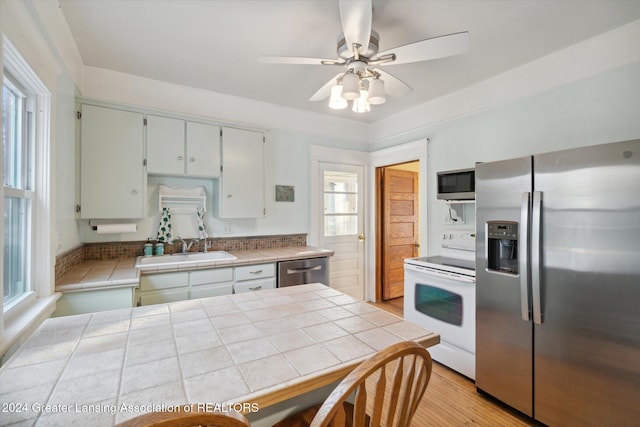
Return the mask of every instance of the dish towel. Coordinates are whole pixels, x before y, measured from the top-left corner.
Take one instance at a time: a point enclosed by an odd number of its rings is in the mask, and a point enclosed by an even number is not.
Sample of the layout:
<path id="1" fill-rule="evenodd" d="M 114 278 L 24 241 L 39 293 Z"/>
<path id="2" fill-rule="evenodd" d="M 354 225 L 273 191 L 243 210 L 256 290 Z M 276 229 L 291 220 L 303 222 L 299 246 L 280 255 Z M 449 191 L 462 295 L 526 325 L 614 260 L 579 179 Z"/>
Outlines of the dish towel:
<path id="1" fill-rule="evenodd" d="M 171 229 L 171 216 L 170 209 L 165 207 L 166 208 L 162 208 L 159 226 L 158 229 L 157 238 L 158 242 L 173 244 L 173 237 Z"/>
<path id="2" fill-rule="evenodd" d="M 198 208 L 196 212 L 197 220 L 198 236 L 200 239 L 204 239 L 208 238 L 208 236 L 204 222 L 204 220 L 205 210 L 202 208 Z"/>

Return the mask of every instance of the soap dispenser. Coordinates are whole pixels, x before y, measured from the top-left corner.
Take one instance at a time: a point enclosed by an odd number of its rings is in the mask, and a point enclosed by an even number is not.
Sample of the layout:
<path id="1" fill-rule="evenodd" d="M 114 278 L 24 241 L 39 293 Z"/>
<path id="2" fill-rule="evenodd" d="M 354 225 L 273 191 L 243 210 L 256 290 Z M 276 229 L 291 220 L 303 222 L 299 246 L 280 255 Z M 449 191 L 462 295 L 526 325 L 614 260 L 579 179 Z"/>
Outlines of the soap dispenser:
<path id="1" fill-rule="evenodd" d="M 150 241 L 150 239 L 149 237 L 147 241 L 144 245 L 144 255 L 145 257 L 152 256 L 153 254 L 153 245 Z"/>

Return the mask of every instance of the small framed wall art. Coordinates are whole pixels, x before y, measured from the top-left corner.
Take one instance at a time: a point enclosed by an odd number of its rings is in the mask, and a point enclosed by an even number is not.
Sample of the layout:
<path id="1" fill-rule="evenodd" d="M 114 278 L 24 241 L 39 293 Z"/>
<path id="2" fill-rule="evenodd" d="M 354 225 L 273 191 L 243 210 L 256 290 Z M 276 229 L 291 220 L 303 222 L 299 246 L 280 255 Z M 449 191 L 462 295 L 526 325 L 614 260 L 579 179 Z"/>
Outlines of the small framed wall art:
<path id="1" fill-rule="evenodd" d="M 294 202 L 295 197 L 295 193 L 294 186 L 282 185 L 275 185 L 275 202 Z"/>

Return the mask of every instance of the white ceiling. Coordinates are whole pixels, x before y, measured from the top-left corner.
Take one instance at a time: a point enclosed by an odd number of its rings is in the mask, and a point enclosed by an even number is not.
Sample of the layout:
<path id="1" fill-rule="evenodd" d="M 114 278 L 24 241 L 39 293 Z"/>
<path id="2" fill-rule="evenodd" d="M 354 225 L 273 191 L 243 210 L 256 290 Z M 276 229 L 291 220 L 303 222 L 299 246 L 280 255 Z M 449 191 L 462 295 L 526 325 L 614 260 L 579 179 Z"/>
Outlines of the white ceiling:
<path id="1" fill-rule="evenodd" d="M 331 111 L 326 102 L 308 102 L 309 97 L 341 70 L 335 66 L 258 64 L 257 55 L 301 56 L 327 58 L 336 58 L 336 41 L 341 30 L 338 0 L 59 0 L 85 65 L 103 68 L 130 74 L 301 109 L 369 122 L 373 122 L 460 89 L 633 21 L 640 19 L 640 0 L 373 0 L 373 27 L 380 35 L 380 51 L 427 38 L 468 30 L 471 38 L 470 50 L 463 55 L 412 64 L 384 66 L 386 70 L 415 89 L 407 97 L 392 98 L 363 116 L 346 110 Z"/>

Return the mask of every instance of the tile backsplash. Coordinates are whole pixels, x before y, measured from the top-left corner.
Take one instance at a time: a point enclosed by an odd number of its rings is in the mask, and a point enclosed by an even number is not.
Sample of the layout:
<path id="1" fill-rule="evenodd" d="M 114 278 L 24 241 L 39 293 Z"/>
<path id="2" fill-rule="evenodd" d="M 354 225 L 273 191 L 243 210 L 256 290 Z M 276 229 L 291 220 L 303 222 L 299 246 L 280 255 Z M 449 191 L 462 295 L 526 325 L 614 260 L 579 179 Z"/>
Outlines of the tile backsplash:
<path id="1" fill-rule="evenodd" d="M 131 242 L 117 242 L 87 243 L 56 256 L 55 276 L 56 280 L 63 276 L 84 260 L 102 260 L 118 258 L 129 258 L 142 255 L 145 241 L 133 241 Z M 289 234 L 287 235 L 255 236 L 222 238 L 211 238 L 207 240 L 211 243 L 210 251 L 219 250 L 232 251 L 266 249 L 296 246 L 306 246 L 307 234 Z M 171 245 L 165 244 L 165 254 L 180 252 L 183 244 L 177 240 Z M 192 252 L 203 252 L 203 241 L 198 241 L 190 248 Z"/>

